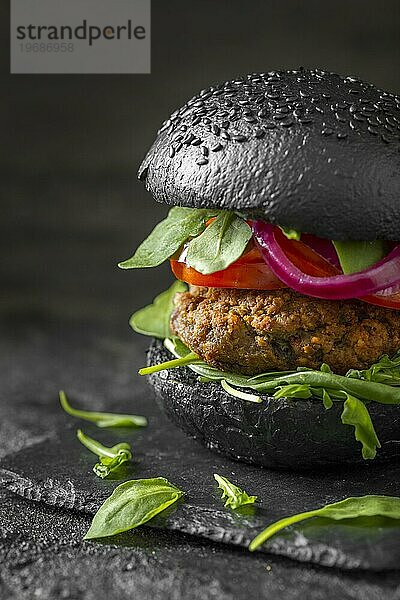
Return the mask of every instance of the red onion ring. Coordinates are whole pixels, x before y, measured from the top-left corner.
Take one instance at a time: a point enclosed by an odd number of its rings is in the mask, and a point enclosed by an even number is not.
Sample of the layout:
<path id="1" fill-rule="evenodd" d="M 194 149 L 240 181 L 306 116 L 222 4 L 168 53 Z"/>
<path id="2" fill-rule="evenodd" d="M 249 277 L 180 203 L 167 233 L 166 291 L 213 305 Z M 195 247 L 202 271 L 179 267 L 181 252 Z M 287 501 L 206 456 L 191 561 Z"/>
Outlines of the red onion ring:
<path id="1" fill-rule="evenodd" d="M 302 294 L 324 299 L 331 299 L 335 300 L 357 298 L 376 293 L 389 287 L 400 285 L 400 243 L 396 246 L 386 257 L 371 267 L 361 272 L 345 275 L 339 275 L 328 277 L 316 277 L 305 274 L 289 260 L 282 248 L 276 239 L 274 226 L 263 221 L 255 221 L 252 226 L 254 238 L 265 261 L 277 277 L 289 287 Z"/>
<path id="2" fill-rule="evenodd" d="M 307 245 L 316 252 L 331 263 L 333 266 L 337 267 L 341 270 L 339 259 L 332 241 L 309 234 L 301 234 L 301 241 Z"/>

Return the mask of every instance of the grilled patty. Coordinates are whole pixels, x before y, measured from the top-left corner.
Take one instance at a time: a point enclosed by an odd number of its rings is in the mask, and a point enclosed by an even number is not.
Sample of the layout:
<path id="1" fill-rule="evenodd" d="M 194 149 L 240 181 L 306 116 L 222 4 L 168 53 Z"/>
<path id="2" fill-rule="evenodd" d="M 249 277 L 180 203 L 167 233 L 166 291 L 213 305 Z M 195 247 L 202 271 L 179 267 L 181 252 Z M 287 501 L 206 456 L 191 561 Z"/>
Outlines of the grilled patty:
<path id="1" fill-rule="evenodd" d="M 246 374 L 256 374 L 272 370 L 292 370 L 300 366 L 318 369 L 324 361 L 337 373 L 345 373 L 349 368 L 360 369 L 367 368 L 384 354 L 392 354 L 400 348 L 400 313 L 355 300 L 343 301 L 321 300 L 301 295 L 287 289 L 275 291 L 259 291 L 198 287 L 192 286 L 188 292 L 177 294 L 171 321 L 172 330 L 187 346 L 209 364 L 223 370 L 239 372 Z"/>

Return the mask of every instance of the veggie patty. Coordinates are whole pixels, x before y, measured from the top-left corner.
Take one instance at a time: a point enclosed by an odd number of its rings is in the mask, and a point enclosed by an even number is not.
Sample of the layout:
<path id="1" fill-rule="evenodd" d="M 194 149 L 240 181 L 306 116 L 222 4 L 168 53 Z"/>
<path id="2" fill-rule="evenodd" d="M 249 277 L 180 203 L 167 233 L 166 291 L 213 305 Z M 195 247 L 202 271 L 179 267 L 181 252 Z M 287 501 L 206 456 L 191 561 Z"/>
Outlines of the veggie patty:
<path id="1" fill-rule="evenodd" d="M 400 347 L 400 313 L 366 304 L 357 300 L 341 301 L 321 300 L 299 294 L 288 289 L 265 291 L 198 287 L 192 286 L 188 292 L 177 294 L 171 320 L 172 331 L 194 352 L 209 364 L 223 370 L 251 374 L 274 370 L 290 370 L 302 367 L 318 369 L 324 361 L 337 373 L 344 374 L 350 369 L 365 369 L 378 360 L 382 354 L 393 354 Z"/>

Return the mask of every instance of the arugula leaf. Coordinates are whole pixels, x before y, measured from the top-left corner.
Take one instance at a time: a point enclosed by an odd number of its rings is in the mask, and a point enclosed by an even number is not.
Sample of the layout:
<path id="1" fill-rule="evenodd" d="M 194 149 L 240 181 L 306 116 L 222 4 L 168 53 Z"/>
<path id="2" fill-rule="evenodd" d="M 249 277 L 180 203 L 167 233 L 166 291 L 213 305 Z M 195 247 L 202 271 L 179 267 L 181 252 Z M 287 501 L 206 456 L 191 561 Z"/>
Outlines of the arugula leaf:
<path id="1" fill-rule="evenodd" d="M 343 409 L 341 417 L 343 424 L 352 425 L 355 429 L 355 437 L 357 441 L 361 442 L 362 446 L 362 455 L 364 459 L 374 459 L 376 455 L 376 449 L 382 447 L 377 436 L 367 408 L 362 401 L 348 394 Z"/>
<path id="2" fill-rule="evenodd" d="M 330 395 L 342 399 L 346 399 L 348 394 L 356 397 L 362 400 L 369 400 L 384 404 L 400 404 L 400 390 L 396 388 L 381 383 L 369 382 L 332 373 L 310 370 L 305 370 L 273 378 L 250 386 L 260 392 L 270 392 L 284 384 L 305 384 L 315 388 L 324 388 L 328 390 Z"/>
<path id="3" fill-rule="evenodd" d="M 144 416 L 123 414 L 119 414 L 102 412 L 86 411 L 72 408 L 68 401 L 64 391 L 60 391 L 59 394 L 60 403 L 64 411 L 70 415 L 75 417 L 95 423 L 99 427 L 103 428 L 106 427 L 142 427 L 147 426 L 147 420 Z"/>
<path id="4" fill-rule="evenodd" d="M 118 266 L 123 269 L 156 267 L 173 255 L 183 244 L 189 238 L 199 235 L 203 230 L 208 219 L 216 215 L 218 211 L 205 209 L 196 209 L 174 206 L 169 212 L 166 218 L 157 225 L 150 234 L 137 249 L 132 257 L 124 261 L 120 262 Z"/>
<path id="5" fill-rule="evenodd" d="M 161 364 L 155 365 L 150 366 L 139 369 L 138 374 L 141 375 L 148 375 L 165 370 L 184 366 L 188 366 L 202 361 L 196 354 L 191 352 L 184 357 L 175 359 L 165 362 Z"/>
<path id="6" fill-rule="evenodd" d="M 349 274 L 361 271 L 367 269 L 386 256 L 388 252 L 388 245 L 386 241 L 380 240 L 374 241 L 333 241 L 342 269 L 345 274 Z"/>
<path id="7" fill-rule="evenodd" d="M 137 527 L 147 522 L 159 513 L 177 501 L 184 493 L 164 478 L 159 478 L 131 480 L 116 487 L 111 496 L 104 502 L 95 515 L 89 529 L 84 538 L 86 540 L 111 536 Z"/>
<path id="8" fill-rule="evenodd" d="M 77 438 L 86 448 L 98 456 L 100 462 L 96 463 L 92 470 L 100 477 L 104 478 L 116 471 L 122 465 L 132 459 L 131 447 L 129 443 L 124 442 L 117 444 L 110 448 L 102 445 L 100 442 L 84 434 L 82 430 L 78 429 L 77 432 Z"/>
<path id="9" fill-rule="evenodd" d="M 313 394 L 309 385 L 299 384 L 292 384 L 288 385 L 285 385 L 278 387 L 276 392 L 273 393 L 274 398 L 296 398 L 307 399 L 311 398 Z"/>
<path id="10" fill-rule="evenodd" d="M 347 377 L 355 378 L 382 383 L 393 386 L 400 386 L 400 350 L 391 358 L 387 355 L 383 355 L 378 362 L 374 364 L 365 370 L 357 370 L 351 369 L 346 374 Z"/>
<path id="11" fill-rule="evenodd" d="M 132 328 L 138 333 L 149 336 L 164 339 L 172 335 L 170 328 L 170 318 L 173 308 L 173 301 L 176 293 L 183 292 L 187 289 L 187 285 L 180 281 L 175 281 L 169 289 L 160 294 L 154 299 L 153 303 L 135 312 L 131 317 L 129 323 Z"/>
<path id="12" fill-rule="evenodd" d="M 190 241 L 187 247 L 186 260 L 187 264 L 203 274 L 208 274 L 225 269 L 242 255 L 248 242 L 252 235 L 252 231 L 249 225 L 244 220 L 237 216 L 233 212 L 221 211 L 213 222 L 204 230 L 202 234 Z"/>
<path id="13" fill-rule="evenodd" d="M 249 550 L 253 551 L 278 532 L 290 525 L 314 517 L 326 517 L 334 520 L 349 519 L 365 516 L 382 516 L 394 519 L 400 519 L 400 498 L 396 497 L 375 495 L 368 495 L 360 497 L 350 497 L 338 502 L 326 505 L 320 508 L 308 511 L 284 518 L 272 524 L 254 538 L 249 545 Z"/>
<path id="14" fill-rule="evenodd" d="M 326 410 L 328 410 L 333 406 L 333 402 L 331 397 L 329 393 L 326 389 L 323 389 L 323 394 L 322 396 L 323 404 Z"/>
<path id="15" fill-rule="evenodd" d="M 330 397 L 345 401 L 348 394 L 362 400 L 373 401 L 385 404 L 400 404 L 400 389 L 380 383 L 334 374 L 327 365 L 322 365 L 323 371 L 301 368 L 297 371 L 275 372 L 264 373 L 254 377 L 221 371 L 199 359 L 187 365 L 200 376 L 212 381 L 220 381 L 224 380 L 230 384 L 237 387 L 249 388 L 261 393 L 271 393 L 278 392 L 277 397 L 287 396 L 304 398 L 312 396 L 316 390 L 320 389 L 322 399 L 322 390 L 326 389 Z M 165 339 L 164 344 L 176 357 L 187 357 L 190 351 L 180 339 Z M 167 368 L 171 361 L 157 365 L 159 371 Z M 279 390 L 285 385 L 285 394 L 281 394 Z"/>
<path id="16" fill-rule="evenodd" d="M 290 239 L 298 241 L 301 239 L 301 232 L 298 231 L 292 228 L 287 228 L 279 226 L 281 230 L 287 238 Z"/>
<path id="17" fill-rule="evenodd" d="M 250 496 L 243 490 L 230 482 L 227 478 L 217 474 L 214 474 L 214 477 L 218 484 L 218 486 L 223 492 L 220 500 L 225 500 L 224 506 L 233 508 L 231 509 L 236 509 L 244 505 L 249 504 L 253 504 L 256 500 L 258 496 Z"/>
<path id="18" fill-rule="evenodd" d="M 313 397 L 321 398 L 325 409 L 330 409 L 334 401 L 341 401 L 345 403 L 342 415 L 342 423 L 354 426 L 356 440 L 362 442 L 362 453 L 364 459 L 369 459 L 374 457 L 380 445 L 367 409 L 363 401 L 374 401 L 385 404 L 400 404 L 400 390 L 395 387 L 354 377 L 337 375 L 332 372 L 328 365 L 323 364 L 320 371 L 310 369 L 300 368 L 296 371 L 266 373 L 251 377 L 218 370 L 199 359 L 194 360 L 193 355 L 183 342 L 177 338 L 164 340 L 164 344 L 170 352 L 177 357 L 177 361 L 169 361 L 156 366 L 158 370 L 167 369 L 168 365 L 179 366 L 184 364 L 200 376 L 199 380 L 204 383 L 212 381 L 219 382 L 225 390 L 234 397 L 255 402 L 262 402 L 262 397 L 235 389 L 243 388 L 271 395 L 276 398 L 296 398 L 307 399 Z M 397 362 L 397 355 L 391 363 Z"/>

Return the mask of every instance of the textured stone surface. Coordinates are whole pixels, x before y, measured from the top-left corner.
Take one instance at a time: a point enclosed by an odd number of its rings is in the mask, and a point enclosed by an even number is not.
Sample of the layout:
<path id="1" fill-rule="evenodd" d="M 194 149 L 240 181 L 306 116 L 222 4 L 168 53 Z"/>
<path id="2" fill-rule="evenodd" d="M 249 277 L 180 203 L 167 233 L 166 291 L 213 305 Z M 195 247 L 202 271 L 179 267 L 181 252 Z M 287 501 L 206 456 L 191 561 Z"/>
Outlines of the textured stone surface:
<path id="1" fill-rule="evenodd" d="M 244 600 L 250 597 L 268 600 L 272 598 L 319 600 L 366 600 L 397 600 L 400 589 L 400 573 L 345 572 L 303 565 L 274 556 L 267 557 L 259 553 L 251 556 L 244 550 L 213 543 L 170 531 L 143 529 L 132 534 L 121 535 L 108 544 L 83 543 L 81 539 L 89 524 L 89 518 L 70 511 L 62 511 L 15 497 L 6 492 L 0 492 L 1 517 L 0 560 L 0 597 L 4 600 L 51 600 L 74 599 L 91 600 L 108 599 L 125 600 L 136 598 L 155 600 L 179 600 L 189 598 L 196 600 Z"/>
<path id="2" fill-rule="evenodd" d="M 399 467 L 373 467 L 355 472 L 299 475 L 270 471 L 231 461 L 208 451 L 169 424 L 157 410 L 145 381 L 133 375 L 144 357 L 142 343 L 135 344 L 128 331 L 125 339 L 117 339 L 104 328 L 74 325 L 36 329 L 26 324 L 11 339 L 4 330 L 0 342 L 9 383 L 3 382 L 4 393 L 9 401 L 1 405 L 2 441 L 8 453 L 1 462 L 3 484 L 8 488 L 33 499 L 79 512 L 86 528 L 89 520 L 83 515 L 93 512 L 117 483 L 96 478 L 92 473 L 93 457 L 75 440 L 74 429 L 79 424 L 59 410 L 56 389 L 64 387 L 75 404 L 113 410 L 134 411 L 150 417 L 150 428 L 136 432 L 105 432 L 85 424 L 84 429 L 107 443 L 119 439 L 132 440 L 135 461 L 126 478 L 164 475 L 187 492 L 186 501 L 153 524 L 221 542 L 231 545 L 246 545 L 250 537 L 267 523 L 279 516 L 335 500 L 349 494 L 382 493 L 398 494 Z M 271 553 L 283 554 L 292 558 L 351 569 L 363 568 L 373 570 L 397 568 L 399 563 L 398 529 L 393 522 L 381 521 L 373 531 L 363 521 L 334 527 L 327 522 L 309 523 L 283 534 L 269 544 L 263 560 L 270 560 Z M 212 477 L 214 471 L 226 475 L 260 498 L 260 508 L 252 514 L 236 515 L 222 507 Z M 10 441 L 8 433 L 12 422 L 17 423 L 22 437 Z M 19 451 L 11 452 L 13 446 L 25 446 L 28 441 L 31 445 Z M 58 527 L 58 513 L 52 510 L 54 527 Z M 246 553 L 250 570 L 254 557 Z M 27 335 L 30 341 L 29 348 L 25 342 Z M 39 533 L 35 529 L 32 539 Z"/>
<path id="3" fill-rule="evenodd" d="M 139 178 L 145 180 L 147 188 L 158 201 L 194 207 L 211 207 L 244 211 L 247 215 L 332 239 L 398 239 L 400 168 L 400 97 L 351 77 L 344 77 L 321 70 L 298 69 L 250 74 L 203 90 L 171 115 L 161 128 L 139 171 Z"/>

